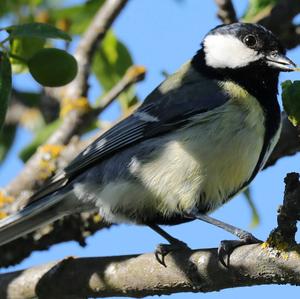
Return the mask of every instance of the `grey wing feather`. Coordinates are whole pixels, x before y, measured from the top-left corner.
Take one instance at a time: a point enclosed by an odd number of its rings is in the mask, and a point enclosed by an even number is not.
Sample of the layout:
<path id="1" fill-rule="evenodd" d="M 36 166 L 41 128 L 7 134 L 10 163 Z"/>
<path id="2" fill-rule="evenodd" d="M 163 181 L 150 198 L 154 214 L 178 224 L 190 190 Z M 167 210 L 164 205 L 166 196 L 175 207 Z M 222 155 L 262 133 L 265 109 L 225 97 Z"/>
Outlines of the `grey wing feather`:
<path id="1" fill-rule="evenodd" d="M 203 77 L 197 72 L 192 69 L 189 64 L 185 64 L 178 72 L 171 76 L 159 86 L 147 97 L 142 105 L 131 115 L 117 124 L 99 137 L 75 158 L 64 170 L 59 176 L 55 176 L 34 198 L 36 200 L 59 189 L 67 184 L 68 180 L 73 178 L 87 169 L 91 166 L 127 147 L 136 143 L 180 128 L 188 123 L 191 117 L 222 105 L 228 100 L 228 95 L 224 93 L 215 81 Z"/>
<path id="2" fill-rule="evenodd" d="M 225 103 L 228 99 L 228 95 L 223 92 L 216 82 L 203 78 L 197 73 L 189 71 L 189 74 L 184 76 L 184 80 L 177 74 L 172 76 L 164 82 L 147 97 L 144 102 L 137 111 L 113 127 L 102 135 L 91 144 L 81 153 L 64 169 L 67 176 L 72 176 L 82 172 L 85 169 L 124 148 L 138 142 L 178 129 L 188 123 L 191 117 L 217 107 Z"/>

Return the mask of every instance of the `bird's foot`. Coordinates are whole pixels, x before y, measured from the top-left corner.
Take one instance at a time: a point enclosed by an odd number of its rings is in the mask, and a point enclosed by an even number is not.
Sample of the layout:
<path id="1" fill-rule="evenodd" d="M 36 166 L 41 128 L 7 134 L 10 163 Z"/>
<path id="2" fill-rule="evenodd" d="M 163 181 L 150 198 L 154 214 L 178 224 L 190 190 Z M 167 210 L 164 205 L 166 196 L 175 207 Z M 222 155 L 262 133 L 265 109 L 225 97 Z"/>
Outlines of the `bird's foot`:
<path id="1" fill-rule="evenodd" d="M 218 258 L 222 265 L 223 265 L 227 268 L 229 267 L 230 259 L 230 257 L 233 251 L 238 247 L 245 245 L 261 243 L 263 242 L 252 235 L 252 234 L 245 231 L 244 231 L 242 235 L 239 236 L 241 240 L 225 240 L 221 241 L 218 250 Z"/>
<path id="2" fill-rule="evenodd" d="M 181 241 L 177 240 L 175 241 L 177 242 L 173 242 L 170 244 L 158 244 L 155 251 L 155 256 L 158 262 L 165 267 L 167 267 L 165 262 L 165 258 L 168 254 L 172 252 L 181 250 L 190 249 L 187 245 L 187 244 Z"/>

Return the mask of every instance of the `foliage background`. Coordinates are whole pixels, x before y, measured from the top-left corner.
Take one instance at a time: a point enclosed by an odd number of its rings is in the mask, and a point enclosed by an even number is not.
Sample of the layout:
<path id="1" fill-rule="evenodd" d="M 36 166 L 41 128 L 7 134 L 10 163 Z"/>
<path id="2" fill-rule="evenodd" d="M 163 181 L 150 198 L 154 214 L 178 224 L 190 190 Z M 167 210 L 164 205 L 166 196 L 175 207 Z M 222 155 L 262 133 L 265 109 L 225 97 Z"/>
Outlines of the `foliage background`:
<path id="1" fill-rule="evenodd" d="M 184 62 L 191 57 L 199 47 L 199 43 L 207 31 L 220 23 L 216 16 L 216 6 L 212 0 L 163 0 L 131 0 L 113 26 L 115 34 L 127 47 L 133 59 L 134 63 L 144 65 L 148 71 L 146 80 L 138 84 L 136 88 L 138 98 L 143 99 L 163 78 L 162 71 L 172 73 Z M 150 252 L 154 250 L 156 244 L 162 241 L 159 236 L 155 234 L 147 228 L 127 225 L 120 225 L 99 232 L 94 236 L 87 238 L 87 245 L 84 249 L 74 242 L 56 245 L 44 252 L 36 252 L 18 266 L 0 270 L 2 272 L 15 270 L 70 256 L 103 256 Z M 252 231 L 259 239 L 265 239 L 272 228 L 276 226 L 276 209 L 282 203 L 283 186 L 283 178 L 287 172 L 299 171 L 300 154 L 296 156 L 282 159 L 274 166 L 259 174 L 252 185 L 252 196 L 260 215 L 260 224 Z M 198 222 L 194 222 L 174 227 L 167 228 L 168 232 L 188 243 L 193 248 L 216 247 L 220 240 L 233 238 L 225 232 L 206 224 Z M 172 298 L 196 298 L 196 296 L 204 296 L 209 299 L 238 297 L 249 298 L 268 296 L 275 298 L 286 296 L 295 296 L 297 291 L 296 287 L 290 286 L 260 286 L 254 287 L 224 290 L 220 293 L 198 294 L 174 294 Z M 4 186 L 21 170 L 23 163 L 17 157 L 20 150 L 29 143 L 33 136 L 29 130 L 21 127 L 17 131 L 16 140 L 5 161 L 1 166 L 0 177 L 0 185 Z M 213 214 L 216 217 L 240 227 L 248 228 L 251 221 L 251 212 L 244 198 L 242 194 Z M 40 87 L 32 81 L 29 75 L 24 74 L 13 77 L 16 88 L 23 90 L 38 91 Z M 90 80 L 91 87 L 88 96 L 93 103 L 101 93 L 101 87 L 94 75 Z M 100 116 L 102 120 L 114 120 L 120 113 L 119 103 L 115 103 Z M 243 15 L 248 5 L 248 0 L 233 1 L 239 17 Z M 70 6 L 83 3 L 79 0 L 57 1 L 49 1 L 52 4 Z M 300 64 L 300 48 L 288 52 L 289 57 Z M 282 74 L 280 81 L 298 79 L 300 74 Z M 7 17 L 0 22 L 0 27 L 11 23 L 12 17 Z M 74 49 L 78 40 L 76 36 L 70 49 Z"/>

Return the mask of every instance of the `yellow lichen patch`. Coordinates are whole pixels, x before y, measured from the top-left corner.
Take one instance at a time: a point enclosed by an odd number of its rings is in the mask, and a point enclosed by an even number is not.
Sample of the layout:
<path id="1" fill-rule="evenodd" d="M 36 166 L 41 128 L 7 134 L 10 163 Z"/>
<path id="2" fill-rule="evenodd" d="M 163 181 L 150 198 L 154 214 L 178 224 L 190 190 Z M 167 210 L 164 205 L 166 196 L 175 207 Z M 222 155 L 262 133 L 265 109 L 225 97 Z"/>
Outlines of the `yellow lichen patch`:
<path id="1" fill-rule="evenodd" d="M 42 157 L 40 161 L 39 177 L 42 179 L 45 179 L 51 176 L 56 170 L 56 160 L 59 156 L 61 152 L 64 148 L 66 146 L 60 145 L 46 144 L 44 145 L 39 147 L 38 152 L 42 153 Z"/>
<path id="2" fill-rule="evenodd" d="M 280 257 L 286 260 L 289 258 L 289 252 L 294 251 L 298 251 L 294 244 L 290 244 L 283 239 L 280 233 L 274 232 L 273 232 L 264 243 L 261 244 L 262 249 L 266 250 L 271 256 L 276 257 Z"/>
<path id="3" fill-rule="evenodd" d="M 146 73 L 146 68 L 143 66 L 137 65 L 133 65 L 127 70 L 125 76 L 129 78 L 130 81 L 133 81 L 143 79 Z"/>
<path id="4" fill-rule="evenodd" d="M 89 112 L 91 109 L 91 107 L 86 97 L 79 97 L 81 98 L 74 99 L 68 98 L 64 98 L 61 103 L 60 116 L 60 117 L 64 117 L 69 113 L 74 110 L 84 112 L 82 113 Z"/>
<path id="5" fill-rule="evenodd" d="M 2 211 L 0 211 L 0 219 L 3 219 L 7 217 L 8 215 L 6 212 Z"/>
<path id="6" fill-rule="evenodd" d="M 55 173 L 56 168 L 53 162 L 51 161 L 47 161 L 41 160 L 40 163 L 39 175 L 38 176 L 40 179 L 44 180 L 48 178 L 53 175 L 54 171 Z"/>
<path id="7" fill-rule="evenodd" d="M 93 217 L 93 221 L 94 223 L 98 223 L 103 220 L 102 219 L 102 218 L 99 214 L 95 214 Z"/>
<path id="8" fill-rule="evenodd" d="M 48 160 L 56 158 L 60 155 L 61 151 L 66 147 L 64 145 L 46 144 L 44 145 L 39 147 L 39 150 L 40 152 L 45 154 L 45 157 L 42 157 L 46 160 Z"/>
<path id="9" fill-rule="evenodd" d="M 14 198 L 5 194 L 5 192 L 1 191 L 0 192 L 0 208 L 1 208 L 7 204 L 9 204 L 13 202 L 14 200 Z"/>

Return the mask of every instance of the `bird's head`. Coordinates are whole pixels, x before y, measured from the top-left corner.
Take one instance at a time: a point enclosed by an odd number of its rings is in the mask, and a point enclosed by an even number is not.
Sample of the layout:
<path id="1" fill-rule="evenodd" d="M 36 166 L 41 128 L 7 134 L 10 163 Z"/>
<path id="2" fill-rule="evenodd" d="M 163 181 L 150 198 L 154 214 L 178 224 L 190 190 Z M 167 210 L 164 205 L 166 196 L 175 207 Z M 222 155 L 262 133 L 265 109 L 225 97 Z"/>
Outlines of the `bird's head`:
<path id="1" fill-rule="evenodd" d="M 235 23 L 228 25 L 222 25 L 215 28 L 206 35 L 202 43 L 202 48 L 204 53 L 204 57 L 206 65 L 214 69 L 225 69 L 229 70 L 245 68 L 254 66 L 257 69 L 271 69 L 278 72 L 283 71 L 293 71 L 296 66 L 290 59 L 285 56 L 285 50 L 275 35 L 270 31 L 266 29 L 261 25 L 245 23 Z"/>

